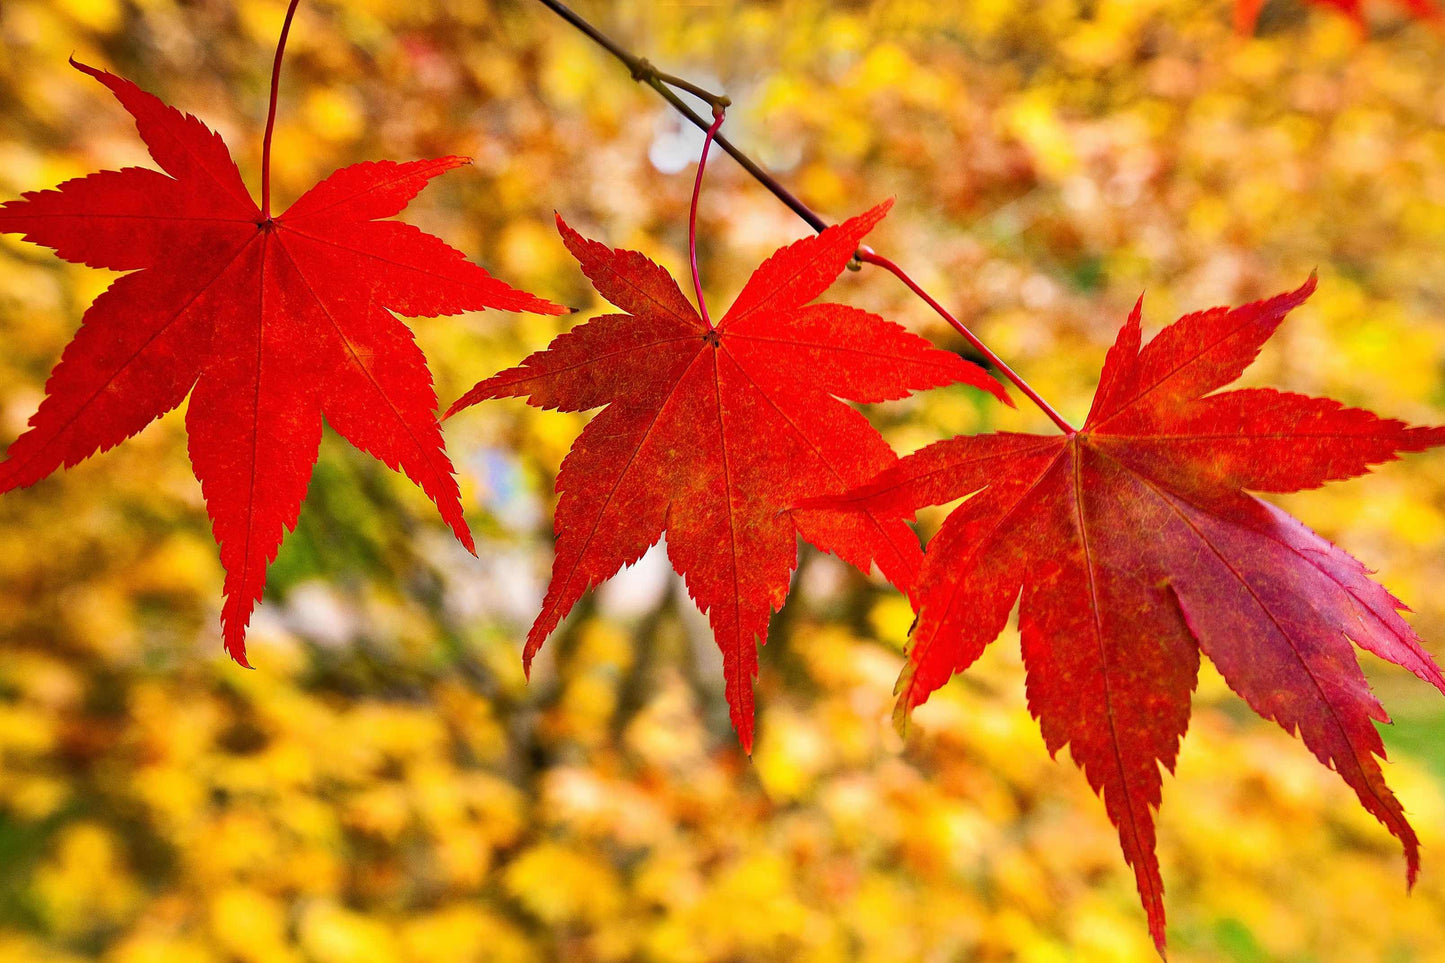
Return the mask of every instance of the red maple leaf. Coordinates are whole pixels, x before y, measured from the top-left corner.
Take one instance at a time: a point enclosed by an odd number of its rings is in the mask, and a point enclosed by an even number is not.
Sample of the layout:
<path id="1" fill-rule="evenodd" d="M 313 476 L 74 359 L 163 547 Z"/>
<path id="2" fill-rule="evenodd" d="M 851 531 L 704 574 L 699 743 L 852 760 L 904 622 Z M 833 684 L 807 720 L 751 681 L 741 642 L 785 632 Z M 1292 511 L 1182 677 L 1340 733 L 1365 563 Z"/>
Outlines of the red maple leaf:
<path id="1" fill-rule="evenodd" d="M 409 329 L 390 312 L 428 317 L 490 307 L 556 314 L 564 309 L 499 282 L 438 239 L 402 223 L 376 220 L 398 214 L 432 177 L 468 162 L 464 158 L 359 164 L 337 171 L 272 219 L 253 202 L 222 139 L 198 121 L 107 72 L 74 64 L 109 88 L 132 117 L 160 172 L 139 167 L 96 173 L 0 206 L 0 230 L 55 249 L 63 260 L 128 272 L 97 298 L 46 384 L 46 399 L 0 465 L 0 493 L 28 485 L 121 442 L 191 395 L 186 420 L 191 458 L 226 568 L 223 637 L 230 656 L 245 666 L 245 630 L 285 530 L 294 528 L 318 451 L 323 419 L 362 450 L 401 470 L 426 491 L 463 545 L 473 547 L 438 424 L 431 375 Z"/>
<path id="2" fill-rule="evenodd" d="M 1368 472 L 1370 465 L 1445 443 L 1443 428 L 1414 428 L 1330 401 L 1263 388 L 1211 393 L 1240 375 L 1287 314 L 1314 291 L 1314 277 L 1297 291 L 1232 310 L 1219 308 L 1183 317 L 1140 350 L 1140 307 L 1136 307 L 1105 362 L 1100 386 L 1083 429 L 1063 437 L 1003 433 L 945 440 L 902 459 L 867 485 L 831 502 L 883 517 L 909 517 L 919 507 L 968 496 L 931 541 L 913 595 L 918 617 L 898 690 L 898 722 L 953 674 L 965 670 L 999 633 L 1021 592 L 1019 614 L 1029 705 L 1053 754 L 1066 744 L 1116 824 L 1161 953 L 1164 945 L 1164 915 L 1152 813 L 1160 804 L 1161 764 L 1172 769 L 1189 716 L 1201 649 L 1255 712 L 1298 734 L 1323 763 L 1339 772 L 1365 805 L 1404 845 L 1411 883 L 1418 869 L 1417 840 L 1378 765 L 1385 750 L 1373 723 L 1389 721 L 1360 671 L 1350 641 L 1445 690 L 1445 678 L 1397 610 L 1405 609 L 1356 560 L 1282 511 L 1244 492 L 1292 492 Z"/>
<path id="3" fill-rule="evenodd" d="M 1234 17 L 1236 30 L 1241 35 L 1251 35 L 1254 31 L 1265 0 L 1236 0 Z M 1312 3 L 1337 10 L 1354 22 L 1361 31 L 1366 30 L 1365 13 L 1366 0 L 1307 0 Z M 1395 0 L 1396 4 L 1404 9 L 1412 17 L 1424 20 L 1434 20 L 1440 17 L 1441 9 L 1434 0 Z"/>
<path id="4" fill-rule="evenodd" d="M 598 317 L 558 337 L 548 348 L 478 384 L 450 409 L 448 416 L 483 399 L 520 396 L 539 408 L 579 411 L 603 407 L 576 440 L 557 477 L 556 556 L 543 607 L 526 639 L 525 664 L 586 591 L 638 559 L 666 530 L 668 556 L 710 622 L 723 655 L 731 720 L 745 748 L 751 749 L 756 645 L 765 643 L 769 616 L 783 605 L 796 559 L 797 535 L 866 571 L 874 562 L 892 583 L 907 590 L 922 554 L 907 521 L 829 510 L 786 511 L 803 499 L 842 491 L 895 462 L 895 455 L 863 416 L 838 398 L 869 402 L 901 398 L 915 390 L 964 381 L 1007 400 L 1002 388 L 981 369 L 868 312 L 836 304 L 808 304 L 834 281 L 891 202 L 776 252 L 757 269 L 715 329 L 700 317 L 667 272 L 638 252 L 615 250 L 580 236 L 557 217 L 564 242 L 598 291 L 626 314 Z"/>

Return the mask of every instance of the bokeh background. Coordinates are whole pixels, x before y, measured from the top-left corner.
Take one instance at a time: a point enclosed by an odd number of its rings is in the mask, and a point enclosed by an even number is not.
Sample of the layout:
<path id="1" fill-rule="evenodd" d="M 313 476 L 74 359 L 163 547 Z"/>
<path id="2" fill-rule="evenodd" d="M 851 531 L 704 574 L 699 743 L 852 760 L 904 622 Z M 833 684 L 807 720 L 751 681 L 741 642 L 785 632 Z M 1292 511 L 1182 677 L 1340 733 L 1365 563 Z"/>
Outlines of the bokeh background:
<path id="1" fill-rule="evenodd" d="M 446 428 L 482 557 L 467 557 L 408 483 L 329 435 L 297 530 L 283 546 L 251 635 L 252 673 L 223 658 L 217 623 L 221 575 L 177 411 L 113 452 L 0 501 L 0 960 L 133 963 L 384 963 L 388 961 L 1128 961 L 1154 959 L 1132 882 L 1102 808 L 1068 760 L 1050 761 L 1025 707 L 1016 633 L 922 708 L 906 743 L 887 720 L 911 613 L 885 585 L 809 552 L 761 662 L 759 748 L 745 759 L 727 725 L 719 662 L 703 622 L 655 553 L 589 599 L 545 649 L 527 686 L 518 653 L 550 566 L 551 482 L 583 418 L 506 402 L 467 411 Z M 662 66 L 732 95 L 727 132 L 831 219 L 896 195 L 899 206 L 873 237 L 1076 420 L 1085 413 L 1105 350 L 1141 290 L 1147 324 L 1292 288 L 1318 267 L 1320 292 L 1293 316 L 1246 380 L 1331 396 L 1419 422 L 1445 421 L 1445 35 L 1377 8 L 1368 40 L 1343 18 L 1298 0 L 1270 0 L 1254 39 L 1234 37 L 1227 0 L 935 0 L 579 3 L 601 26 Z M 477 163 L 439 181 L 405 214 L 512 282 L 592 312 L 600 305 L 552 231 L 553 208 L 586 232 L 685 272 L 686 205 L 700 136 L 537 2 L 470 0 L 305 0 L 290 41 L 277 138 L 276 191 L 283 204 L 338 165 L 464 152 Z M 1399 848 L 1299 743 L 1251 715 L 1207 667 L 1159 830 L 1174 960 L 1445 961 L 1445 700 L 1408 675 L 1366 666 L 1391 713 L 1389 776 L 1425 842 L 1424 876 L 1408 898 Z M 254 187 L 280 0 L 3 0 L 0 15 L 0 197 L 147 159 L 127 117 L 100 87 L 65 65 L 69 55 L 114 69 L 220 129 Z M 1290 509 L 1378 569 L 1439 655 L 1445 647 L 1445 457 L 1435 453 L 1388 466 L 1372 477 L 1284 499 Z M 112 279 L 6 237 L 0 243 L 0 442 L 19 434 L 87 304 Z M 723 304 L 762 256 L 807 229 L 728 160 L 712 164 L 701 214 L 703 276 Z M 446 403 L 572 322 L 490 313 L 415 323 Z M 1035 411 L 1008 412 L 958 387 L 869 410 L 900 452 L 961 431 L 1047 428 Z M 886 274 L 848 273 L 832 292 L 961 350 L 962 342 Z"/>

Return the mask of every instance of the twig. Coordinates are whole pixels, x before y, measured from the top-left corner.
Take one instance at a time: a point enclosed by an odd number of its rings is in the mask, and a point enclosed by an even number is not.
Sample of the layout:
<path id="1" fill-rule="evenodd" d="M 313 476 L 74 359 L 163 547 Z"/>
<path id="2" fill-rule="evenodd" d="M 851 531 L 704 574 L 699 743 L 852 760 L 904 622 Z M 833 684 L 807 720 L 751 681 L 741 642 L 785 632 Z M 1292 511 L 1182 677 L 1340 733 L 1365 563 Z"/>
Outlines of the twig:
<path id="1" fill-rule="evenodd" d="M 724 110 L 731 105 L 731 99 L 725 95 L 715 94 L 687 80 L 658 70 L 647 59 L 641 58 L 634 72 L 634 79 L 641 81 L 654 79 L 668 86 L 682 90 L 706 102 L 713 108 L 715 117 L 717 111 Z"/>
<path id="2" fill-rule="evenodd" d="M 634 79 L 648 84 L 680 114 L 699 129 L 713 134 L 714 142 L 737 161 L 750 176 L 776 197 L 816 231 L 821 232 L 829 226 L 826 221 L 726 138 L 712 129 L 714 124 L 689 107 L 672 88 L 681 89 L 709 103 L 716 111 L 728 105 L 728 98 L 707 91 L 687 81 L 660 72 L 646 60 L 629 52 L 560 0 L 538 0 L 543 4 L 615 57 L 626 66 Z M 856 261 L 881 267 L 893 274 L 965 338 L 994 368 L 1033 402 L 1067 435 L 1077 430 L 1034 390 L 1026 381 L 894 262 L 877 254 L 865 245 L 855 254 Z"/>
<path id="3" fill-rule="evenodd" d="M 697 113 L 670 88 L 655 69 L 645 59 L 631 54 L 566 5 L 558 0 L 539 0 L 546 6 L 611 54 L 625 65 L 634 78 L 649 85 L 680 114 L 700 130 L 706 131 L 711 124 L 710 120 Z M 765 187 L 816 231 L 820 232 L 828 226 L 827 222 L 773 178 L 746 154 L 722 135 L 715 137 L 715 143 L 738 162 L 748 174 Z"/>

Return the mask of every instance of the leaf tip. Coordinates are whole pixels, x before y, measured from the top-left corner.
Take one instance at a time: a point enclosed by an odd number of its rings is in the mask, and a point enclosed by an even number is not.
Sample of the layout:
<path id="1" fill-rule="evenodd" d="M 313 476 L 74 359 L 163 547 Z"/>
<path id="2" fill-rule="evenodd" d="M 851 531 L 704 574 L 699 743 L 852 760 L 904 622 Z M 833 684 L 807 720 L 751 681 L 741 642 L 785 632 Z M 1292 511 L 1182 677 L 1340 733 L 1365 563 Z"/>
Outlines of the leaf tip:
<path id="1" fill-rule="evenodd" d="M 1312 269 L 1307 279 L 1295 290 L 1266 299 L 1251 306 L 1264 308 L 1278 319 L 1273 322 L 1276 327 L 1289 313 L 1307 301 L 1316 292 L 1318 285 L 1318 269 Z"/>
<path id="2" fill-rule="evenodd" d="M 909 651 L 907 660 L 894 686 L 893 693 L 896 699 L 892 716 L 893 727 L 900 737 L 906 740 L 911 724 L 913 711 L 918 703 L 914 698 L 913 683 L 918 665 L 913 661 L 912 652 Z M 917 616 L 913 624 L 917 626 Z M 910 634 L 914 628 L 910 627 Z"/>
<path id="3" fill-rule="evenodd" d="M 979 385 L 983 390 L 992 395 L 1001 403 L 1010 408 L 1017 408 L 1017 404 L 1010 395 L 1006 387 L 993 371 L 985 371 L 985 376 Z"/>
<path id="4" fill-rule="evenodd" d="M 554 210 L 555 224 L 564 244 L 573 257 L 580 261 L 583 259 L 581 251 L 585 250 L 587 239 L 569 225 L 559 211 Z"/>
<path id="5" fill-rule="evenodd" d="M 892 724 L 895 731 L 902 740 L 907 740 L 911 726 L 912 710 L 905 699 L 899 699 L 895 704 L 892 716 Z"/>
<path id="6" fill-rule="evenodd" d="M 1422 452 L 1445 444 L 1445 426 L 1419 426 L 1405 429 L 1404 436 L 1404 444 L 1400 447 L 1400 451 L 1415 452 Z M 0 482 L 0 491 L 3 491 L 3 482 Z"/>
<path id="7" fill-rule="evenodd" d="M 525 679 L 530 684 L 532 666 L 535 656 L 542 646 L 550 629 L 545 632 L 541 629 L 542 620 L 546 613 L 538 615 L 538 620 L 529 632 L 523 648 L 522 661 Z M 555 627 L 556 621 L 551 626 Z"/>
<path id="8" fill-rule="evenodd" d="M 1145 909 L 1148 920 L 1148 926 L 1154 947 L 1161 961 L 1167 963 L 1166 924 L 1162 900 L 1156 892 L 1153 900 L 1146 900 Z"/>
<path id="9" fill-rule="evenodd" d="M 847 220 L 839 227 L 852 227 L 859 231 L 859 237 L 866 236 L 891 210 L 895 203 L 895 198 L 888 197 L 863 213 Z"/>
<path id="10" fill-rule="evenodd" d="M 479 399 L 476 397 L 480 383 L 458 399 L 442 414 L 440 421 L 444 422 L 472 405 Z"/>

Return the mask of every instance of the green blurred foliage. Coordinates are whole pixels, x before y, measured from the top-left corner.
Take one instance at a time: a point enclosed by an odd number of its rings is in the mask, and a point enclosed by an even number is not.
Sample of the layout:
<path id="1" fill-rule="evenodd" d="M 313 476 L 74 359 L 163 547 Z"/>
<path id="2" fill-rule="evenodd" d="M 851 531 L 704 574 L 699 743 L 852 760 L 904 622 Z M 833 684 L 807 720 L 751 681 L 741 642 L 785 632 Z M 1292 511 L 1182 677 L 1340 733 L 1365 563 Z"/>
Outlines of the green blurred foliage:
<path id="1" fill-rule="evenodd" d="M 525 685 L 517 656 L 550 562 L 551 481 L 582 419 L 499 402 L 447 425 L 482 558 L 466 557 L 407 483 L 328 436 L 298 531 L 285 544 L 251 637 L 255 673 L 228 664 L 218 646 L 219 567 L 176 413 L 116 450 L 0 502 L 0 956 L 21 961 L 348 963 L 355 961 L 1151 960 L 1153 952 L 1111 827 L 1074 768 L 1049 760 L 1026 710 L 1015 635 L 921 709 L 906 745 L 886 721 L 910 611 L 886 586 L 809 553 L 762 663 L 760 746 L 749 762 L 728 730 L 716 651 L 677 583 L 653 558 L 597 594 L 550 643 Z M 727 131 L 828 217 L 841 218 L 892 194 L 900 204 L 874 238 L 1077 420 L 1085 412 L 1105 349 L 1141 289 L 1148 322 L 1287 289 L 1318 267 L 1321 292 L 1291 319 L 1249 378 L 1432 422 L 1445 399 L 1445 41 L 1419 24 L 1385 23 L 1364 43 L 1345 20 L 1288 0 L 1267 3 L 1258 38 L 1233 37 L 1227 0 L 919 0 L 620 3 L 578 5 L 656 64 L 732 95 Z M 682 270 L 694 135 L 602 52 L 527 0 L 306 0 L 293 33 L 277 129 L 276 192 L 283 203 L 333 168 L 360 159 L 470 153 L 477 164 L 443 179 L 406 214 L 509 280 L 593 312 L 601 307 L 553 233 L 553 208 L 590 233 Z M 1285 734 L 1253 718 L 1210 671 L 1159 823 L 1174 960 L 1445 961 L 1445 716 L 1422 684 L 1368 665 L 1396 718 L 1390 775 L 1427 848 L 1422 883 L 1406 898 L 1400 854 L 1339 781 Z M 68 54 L 115 69 L 222 130 L 253 185 L 280 0 L 7 0 L 0 8 L 0 195 L 9 197 L 96 169 L 146 161 L 127 119 L 100 88 L 65 65 Z M 1445 625 L 1445 458 L 1434 454 L 1286 502 L 1289 508 L 1378 568 L 1440 653 Z M 0 257 L 0 441 L 20 433 L 86 304 L 110 279 L 5 237 Z M 712 165 L 701 216 L 703 275 L 721 304 L 763 255 L 807 229 L 731 163 Z M 445 403 L 573 321 L 494 314 L 417 322 Z M 955 388 L 870 410 L 900 451 L 961 431 L 1045 427 L 1035 411 L 1007 412 Z M 862 271 L 834 291 L 958 349 L 963 344 L 886 275 Z"/>

